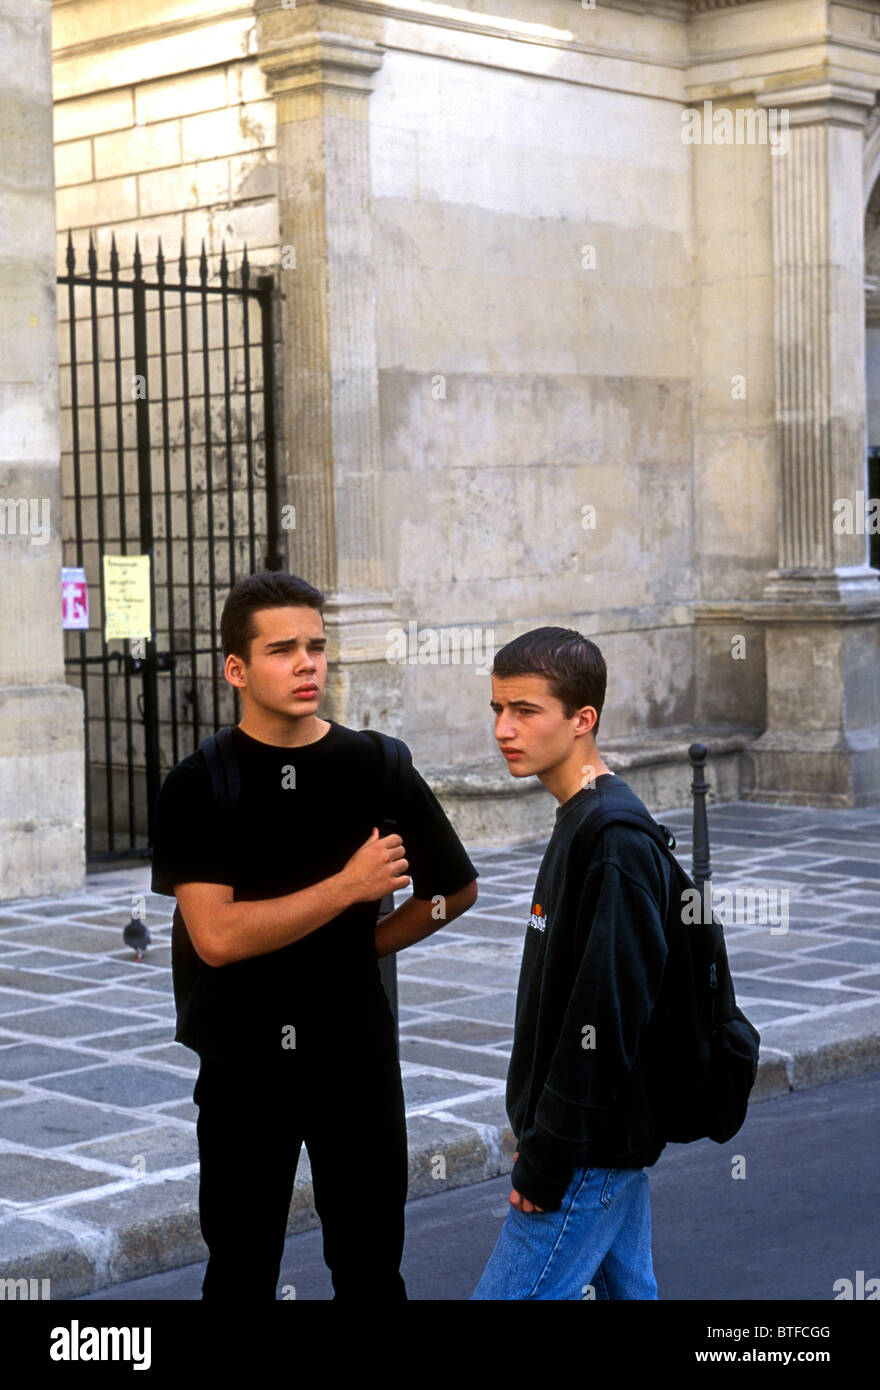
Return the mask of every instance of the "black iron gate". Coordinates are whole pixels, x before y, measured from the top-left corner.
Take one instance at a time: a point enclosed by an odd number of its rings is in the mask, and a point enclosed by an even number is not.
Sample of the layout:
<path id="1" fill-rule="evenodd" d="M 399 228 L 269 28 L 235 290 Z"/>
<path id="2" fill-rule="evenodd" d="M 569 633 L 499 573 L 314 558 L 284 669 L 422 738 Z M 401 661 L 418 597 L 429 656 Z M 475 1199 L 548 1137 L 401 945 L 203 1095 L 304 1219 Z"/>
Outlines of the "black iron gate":
<path id="1" fill-rule="evenodd" d="M 217 284 L 208 284 L 208 259 L 202 242 L 198 284 L 187 284 L 186 250 L 181 242 L 178 284 L 167 283 L 160 240 L 154 281 L 145 281 L 139 243 L 135 242 L 133 279 L 121 280 L 114 234 L 108 278 L 100 278 L 90 236 L 87 274 L 78 275 L 69 233 L 66 276 L 58 277 L 60 333 L 64 566 L 84 570 L 89 600 L 89 628 L 64 632 L 67 679 L 84 690 L 87 848 L 89 862 L 149 854 L 155 804 L 164 771 L 192 751 L 205 734 L 240 717 L 238 696 L 223 679 L 218 626 L 223 599 L 230 585 L 244 574 L 283 566 L 275 462 L 272 276 L 260 276 L 252 287 L 246 246 L 238 284 L 231 285 L 224 243 Z M 105 640 L 103 556 L 149 556 L 151 630 L 145 639 Z"/>

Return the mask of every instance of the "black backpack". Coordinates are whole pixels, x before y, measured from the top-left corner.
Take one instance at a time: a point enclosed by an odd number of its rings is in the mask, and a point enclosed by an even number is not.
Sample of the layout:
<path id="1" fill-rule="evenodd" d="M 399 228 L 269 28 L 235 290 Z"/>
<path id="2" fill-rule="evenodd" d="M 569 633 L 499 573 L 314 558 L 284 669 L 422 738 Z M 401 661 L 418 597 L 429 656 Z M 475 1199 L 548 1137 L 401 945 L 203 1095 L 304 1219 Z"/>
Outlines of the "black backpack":
<path id="1" fill-rule="evenodd" d="M 208 768 L 215 804 L 232 810 L 239 801 L 241 788 L 240 773 L 231 726 L 226 726 L 202 740 L 199 746 Z M 381 745 L 385 759 L 380 804 L 386 813 L 396 810 L 412 779 L 412 759 L 407 745 L 400 740 L 376 730 L 362 730 Z M 175 1000 L 179 1014 L 194 974 L 198 969 L 198 959 L 179 907 L 176 903 L 172 919 L 172 972 Z M 395 955 L 387 955 L 378 960 L 379 971 L 390 1005 L 396 1016 L 396 984 Z M 394 910 L 394 896 L 390 893 L 382 898 L 377 917 L 377 923 Z M 394 833 L 398 830 L 397 820 L 386 814 L 379 825 L 380 837 Z"/>
<path id="2" fill-rule="evenodd" d="M 672 852 L 676 842 L 673 833 L 631 803 L 635 799 L 629 788 L 630 806 L 614 806 L 616 788 L 605 791 L 593 812 L 583 822 L 594 835 L 610 823 L 624 822 L 644 830 L 664 852 L 672 865 L 670 896 L 664 930 L 668 951 L 660 993 L 638 1049 L 656 1132 L 667 1142 L 687 1143 L 706 1137 L 723 1144 L 737 1133 L 746 1119 L 748 1099 L 757 1075 L 760 1035 L 736 1004 L 722 924 L 714 911 L 707 915 L 702 907 L 703 895 Z M 683 894 L 689 890 L 699 895 L 699 920 L 692 924 L 682 921 Z"/>

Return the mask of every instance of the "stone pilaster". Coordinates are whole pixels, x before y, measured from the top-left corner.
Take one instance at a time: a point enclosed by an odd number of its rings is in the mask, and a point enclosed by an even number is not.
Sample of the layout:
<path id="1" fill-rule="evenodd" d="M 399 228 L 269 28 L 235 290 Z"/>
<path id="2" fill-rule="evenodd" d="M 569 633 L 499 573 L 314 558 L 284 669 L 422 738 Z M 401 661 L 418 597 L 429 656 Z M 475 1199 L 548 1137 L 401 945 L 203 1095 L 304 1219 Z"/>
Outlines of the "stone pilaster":
<path id="1" fill-rule="evenodd" d="M 866 426 L 862 131 L 875 96 L 871 90 L 827 82 L 761 94 L 757 104 L 787 111 L 790 127 L 788 152 L 772 158 L 776 409 L 780 445 L 778 567 L 768 576 L 761 619 L 766 623 L 767 729 L 754 746 L 756 797 L 795 802 L 860 804 L 880 797 L 880 583 L 867 562 L 868 541 L 858 509 L 866 488 Z M 856 524 L 844 526 L 841 501 L 850 502 Z"/>
<path id="2" fill-rule="evenodd" d="M 789 112 L 789 150 L 772 160 L 777 420 L 780 439 L 779 569 L 768 580 L 767 597 L 801 596 L 805 585 L 811 597 L 843 598 L 876 590 L 876 573 L 868 568 L 866 535 L 833 531 L 835 499 L 853 496 L 865 481 L 864 255 L 862 167 L 862 130 L 873 102 L 872 92 L 826 84 L 758 97 L 758 105 L 781 107 Z"/>
<path id="3" fill-rule="evenodd" d="M 380 450 L 375 291 L 371 220 L 368 103 L 373 77 L 384 55 L 374 43 L 354 37 L 302 28 L 304 16 L 275 7 L 258 10 L 258 57 L 277 105 L 284 361 L 283 381 L 288 459 L 288 499 L 295 508 L 295 527 L 289 531 L 288 567 L 325 591 L 330 667 L 326 712 L 348 725 L 397 726 L 400 721 L 399 675 L 386 659 L 388 629 L 398 622 L 385 583 L 379 486 Z"/>
<path id="4" fill-rule="evenodd" d="M 0 401 L 0 815 L 0 899 L 51 894 L 80 886 L 84 875 L 84 771 L 82 694 L 64 681 L 60 578 L 61 552 L 60 453 L 53 147 L 52 128 L 51 6 L 22 0 L 16 5 L 0 4 L 0 80 L 7 137 L 0 145 Z"/>

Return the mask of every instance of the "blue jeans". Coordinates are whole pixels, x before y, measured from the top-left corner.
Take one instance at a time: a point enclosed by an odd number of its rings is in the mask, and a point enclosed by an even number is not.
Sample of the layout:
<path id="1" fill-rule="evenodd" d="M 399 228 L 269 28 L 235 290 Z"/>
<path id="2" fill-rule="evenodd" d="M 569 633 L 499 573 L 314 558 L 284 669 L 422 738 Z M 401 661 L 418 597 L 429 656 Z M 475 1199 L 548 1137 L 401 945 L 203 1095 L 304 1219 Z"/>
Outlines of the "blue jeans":
<path id="1" fill-rule="evenodd" d="M 510 1205 L 501 1232 L 471 1300 L 585 1300 L 656 1300 L 658 1296 L 652 1261 L 649 1180 L 644 1168 L 595 1168 L 578 1168 L 558 1211 L 523 1213 Z"/>

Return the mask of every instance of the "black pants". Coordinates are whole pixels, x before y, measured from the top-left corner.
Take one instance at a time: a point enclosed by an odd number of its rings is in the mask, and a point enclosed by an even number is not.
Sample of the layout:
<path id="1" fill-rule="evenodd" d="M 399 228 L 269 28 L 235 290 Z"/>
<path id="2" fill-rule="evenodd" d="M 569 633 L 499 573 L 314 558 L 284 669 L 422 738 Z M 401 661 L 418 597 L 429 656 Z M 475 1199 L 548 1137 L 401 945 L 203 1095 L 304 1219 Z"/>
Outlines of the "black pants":
<path id="1" fill-rule="evenodd" d="M 275 1300 L 295 1172 L 303 1140 L 311 1162 L 315 1205 L 322 1225 L 324 1258 L 331 1274 L 336 1300 L 406 1301 L 406 1287 L 399 1272 L 404 1240 L 404 1212 L 407 1189 L 407 1142 L 402 1085 L 388 1005 L 365 1026 L 328 1033 L 326 1042 L 307 1053 L 274 1054 L 269 1062 L 202 1060 L 193 1098 L 199 1109 L 197 1128 L 200 1159 L 199 1205 L 201 1232 L 211 1254 L 202 1287 L 202 1299 Z"/>

